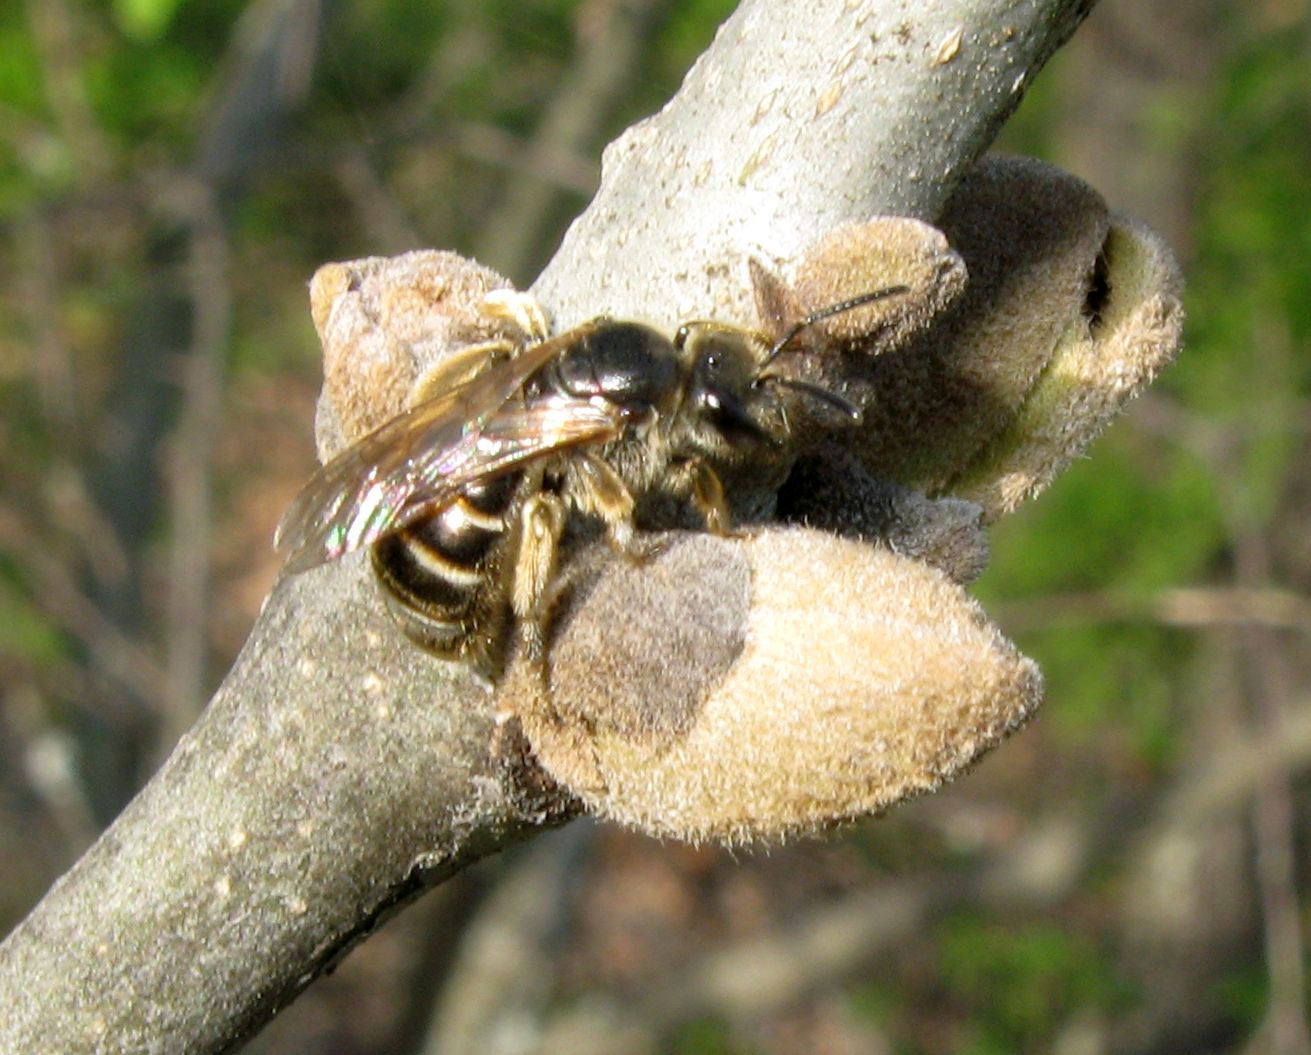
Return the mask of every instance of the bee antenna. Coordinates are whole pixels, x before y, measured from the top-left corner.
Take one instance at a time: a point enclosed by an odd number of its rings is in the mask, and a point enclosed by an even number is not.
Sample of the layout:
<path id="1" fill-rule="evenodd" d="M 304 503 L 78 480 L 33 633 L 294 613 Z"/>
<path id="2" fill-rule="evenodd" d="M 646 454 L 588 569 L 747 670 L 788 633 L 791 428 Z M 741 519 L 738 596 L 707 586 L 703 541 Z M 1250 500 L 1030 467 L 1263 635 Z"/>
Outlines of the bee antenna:
<path id="1" fill-rule="evenodd" d="M 861 419 L 862 413 L 860 408 L 835 392 L 814 383 L 778 375 L 768 374 L 757 377 L 757 384 L 768 383 L 803 393 L 830 405 L 857 424 Z"/>
<path id="2" fill-rule="evenodd" d="M 762 366 L 766 367 L 804 330 L 823 320 L 883 299 L 909 292 L 909 286 L 899 285 L 884 288 L 862 294 L 858 296 L 817 310 L 805 316 L 790 328 L 788 332 L 771 348 Z"/>

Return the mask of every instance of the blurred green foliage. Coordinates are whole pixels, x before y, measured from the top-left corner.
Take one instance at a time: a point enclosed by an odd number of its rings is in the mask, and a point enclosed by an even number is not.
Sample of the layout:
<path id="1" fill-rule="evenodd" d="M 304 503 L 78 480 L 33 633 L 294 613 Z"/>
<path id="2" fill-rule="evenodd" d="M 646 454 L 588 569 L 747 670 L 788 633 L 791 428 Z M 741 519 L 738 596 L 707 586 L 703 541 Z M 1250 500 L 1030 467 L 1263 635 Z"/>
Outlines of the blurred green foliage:
<path id="1" fill-rule="evenodd" d="M 678 1030 L 667 1050 L 673 1055 L 755 1055 L 756 1049 L 742 1045 L 725 1023 L 709 1020 L 701 1020 L 689 1023 Z"/>
<path id="2" fill-rule="evenodd" d="M 1261 1028 L 1269 1006 L 1270 994 L 1270 975 L 1262 963 L 1244 963 L 1225 973 L 1216 984 L 1212 997 L 1218 1007 L 1222 1008 L 1233 1029 L 1236 1036 L 1247 1036 Z M 1311 1009 L 1311 979 L 1307 979 L 1304 986 L 1304 1005 Z"/>
<path id="3" fill-rule="evenodd" d="M 986 599 L 1075 597 L 1094 591 L 1120 599 L 1128 610 L 1167 587 L 1221 581 L 1227 577 L 1233 531 L 1276 524 L 1304 467 L 1305 407 L 1311 374 L 1307 345 L 1311 323 L 1311 271 L 1299 264 L 1311 248 L 1311 96 L 1304 73 L 1308 44 L 1301 23 L 1263 34 L 1248 23 L 1201 98 L 1173 91 L 1143 113 L 1144 126 L 1199 162 L 1189 185 L 1195 200 L 1192 250 L 1186 254 L 1188 320 L 1184 351 L 1146 400 L 1154 409 L 1114 429 L 1043 496 L 993 533 L 993 560 L 979 590 Z M 1133 743 L 1144 758 L 1160 761 L 1188 687 L 1193 635 L 1159 626 L 1147 613 L 1067 626 L 1057 607 L 1052 628 L 1021 641 L 1042 661 L 1048 684 L 1047 721 L 1096 739 L 1109 726 L 1136 731 Z M 1011 145 L 1039 144 L 1059 125 L 1060 70 L 1034 87 L 1006 135 Z"/>
<path id="4" fill-rule="evenodd" d="M 43 668 L 68 659 L 69 651 L 67 642 L 48 617 L 31 603 L 28 593 L 15 579 L 14 569 L 6 561 L 0 568 L 0 612 L 4 613 L 0 621 L 0 656 L 16 656 L 38 668 Z"/>
<path id="5" fill-rule="evenodd" d="M 1048 924 L 1006 924 L 960 914 L 943 922 L 938 938 L 941 960 L 941 980 L 949 1002 L 959 1008 L 967 1025 L 954 1049 L 964 1055 L 999 1055 L 1046 1051 L 1075 1010 L 1085 1015 L 1111 1011 L 1122 999 L 1122 989 L 1111 974 L 1101 951 L 1075 931 Z"/>
<path id="6" fill-rule="evenodd" d="M 115 0 L 113 7 L 115 21 L 125 35 L 139 40 L 150 41 L 157 39 L 165 33 L 176 12 L 181 0 Z"/>

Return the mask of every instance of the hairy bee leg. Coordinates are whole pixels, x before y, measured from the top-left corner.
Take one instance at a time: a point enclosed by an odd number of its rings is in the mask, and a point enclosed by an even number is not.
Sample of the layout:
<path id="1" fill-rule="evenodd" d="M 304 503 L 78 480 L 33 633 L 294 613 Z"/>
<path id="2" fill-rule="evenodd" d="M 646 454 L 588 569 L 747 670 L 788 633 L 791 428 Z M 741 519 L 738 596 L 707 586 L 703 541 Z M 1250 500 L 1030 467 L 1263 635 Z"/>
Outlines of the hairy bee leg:
<path id="1" fill-rule="evenodd" d="M 583 484 L 578 490 L 580 508 L 600 518 L 605 524 L 610 542 L 614 549 L 631 557 L 642 557 L 635 547 L 633 518 L 635 502 L 625 483 L 616 471 L 603 459 L 587 453 L 581 453 L 574 464 Z"/>
<path id="2" fill-rule="evenodd" d="M 565 523 L 565 510 L 560 498 L 540 492 L 525 502 L 520 514 L 520 532 L 511 590 L 511 607 L 517 621 L 526 658 L 545 676 L 545 647 L 546 601 L 553 577 L 560 538 Z"/>
<path id="3" fill-rule="evenodd" d="M 490 366 L 514 356 L 515 345 L 508 340 L 496 340 L 468 346 L 445 356 L 438 362 L 420 374 L 411 387 L 409 395 L 409 404 L 413 407 L 472 380 Z"/>
<path id="4" fill-rule="evenodd" d="M 409 405 L 414 406 L 468 382 L 494 363 L 513 357 L 520 346 L 508 339 L 498 339 L 468 346 L 443 357 L 440 361 L 420 375 L 410 388 Z M 485 294 L 478 305 L 481 311 L 495 318 L 506 320 L 518 328 L 529 343 L 537 343 L 549 337 L 549 325 L 541 305 L 531 295 L 510 289 L 498 289 Z"/>
<path id="5" fill-rule="evenodd" d="M 530 294 L 506 288 L 491 291 L 483 296 L 479 306 L 488 315 L 509 321 L 516 325 L 531 342 L 538 342 L 549 337 L 549 325 L 540 303 Z"/>
<path id="6" fill-rule="evenodd" d="M 729 536 L 733 534 L 731 514 L 720 478 L 712 468 L 700 460 L 692 460 L 680 466 L 680 474 L 685 477 L 683 482 L 690 494 L 692 502 L 704 518 L 708 531 L 719 536 Z"/>

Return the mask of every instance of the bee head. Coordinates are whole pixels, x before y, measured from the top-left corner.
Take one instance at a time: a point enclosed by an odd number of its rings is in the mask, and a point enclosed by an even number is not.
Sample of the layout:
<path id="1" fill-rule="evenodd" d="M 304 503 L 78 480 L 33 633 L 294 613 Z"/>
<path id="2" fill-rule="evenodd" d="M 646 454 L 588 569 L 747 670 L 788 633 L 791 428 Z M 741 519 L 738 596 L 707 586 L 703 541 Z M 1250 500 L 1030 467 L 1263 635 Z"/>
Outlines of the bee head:
<path id="1" fill-rule="evenodd" d="M 674 337 L 673 345 L 683 363 L 687 379 L 685 402 L 695 413 L 698 419 L 709 424 L 734 447 L 758 444 L 776 445 L 776 439 L 759 424 L 753 410 L 758 391 L 755 385 L 759 370 L 761 343 L 754 334 L 725 324 L 698 321 L 683 324 Z"/>

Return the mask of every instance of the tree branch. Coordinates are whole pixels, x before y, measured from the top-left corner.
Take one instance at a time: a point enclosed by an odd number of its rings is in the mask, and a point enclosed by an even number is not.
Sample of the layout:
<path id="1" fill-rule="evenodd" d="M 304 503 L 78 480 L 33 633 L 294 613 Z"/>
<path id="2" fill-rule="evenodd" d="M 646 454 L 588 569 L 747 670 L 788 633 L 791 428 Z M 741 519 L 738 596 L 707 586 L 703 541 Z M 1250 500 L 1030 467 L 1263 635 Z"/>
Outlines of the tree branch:
<path id="1" fill-rule="evenodd" d="M 681 90 L 659 113 L 629 129 L 604 151 L 602 185 L 532 289 L 565 326 L 604 310 L 618 317 L 650 318 L 665 324 L 707 315 L 746 320 L 754 318 L 748 286 L 740 280 L 746 256 L 795 260 L 820 234 L 838 225 L 879 215 L 901 215 L 932 221 L 971 162 L 985 150 L 1046 60 L 1073 32 L 1092 7 L 1090 0 L 867 0 L 858 4 L 827 0 L 804 10 L 769 2 L 744 2 L 687 76 Z"/>
<path id="2" fill-rule="evenodd" d="M 397 904 L 479 857 L 569 814 L 570 801 L 530 782 L 534 772 L 494 752 L 494 701 L 469 670 L 427 658 L 403 640 L 382 609 L 365 558 L 357 556 L 278 583 L 226 682 L 155 779 L 0 948 L 0 1050 L 32 1052 L 218 1052 L 238 1045 Z M 668 323 L 685 316 L 753 320 L 744 257 L 789 258 L 829 227 L 885 211 L 934 218 L 954 184 L 1017 103 L 1026 84 L 1087 13 L 1089 0 L 941 0 L 935 3 L 817 0 L 802 17 L 781 0 L 746 0 L 665 111 L 625 133 L 606 153 L 602 188 L 534 289 L 563 326 L 603 310 Z"/>

